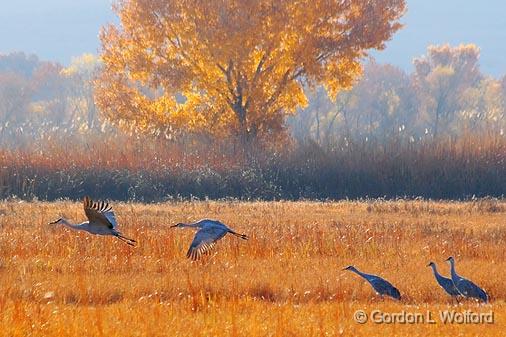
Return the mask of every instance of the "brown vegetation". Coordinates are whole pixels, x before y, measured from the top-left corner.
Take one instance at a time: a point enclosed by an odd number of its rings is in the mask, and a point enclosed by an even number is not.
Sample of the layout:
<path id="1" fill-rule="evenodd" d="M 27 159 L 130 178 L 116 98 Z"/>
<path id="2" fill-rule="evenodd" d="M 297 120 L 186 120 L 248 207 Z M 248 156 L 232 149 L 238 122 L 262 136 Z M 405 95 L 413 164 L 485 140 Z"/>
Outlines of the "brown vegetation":
<path id="1" fill-rule="evenodd" d="M 46 224 L 61 214 L 76 220 L 83 218 L 82 204 L 70 202 L 44 203 L 0 202 L 0 336 L 64 336 L 75 335 L 102 336 L 209 336 L 382 336 L 475 335 L 502 336 L 506 312 L 504 279 L 506 244 L 505 218 L 506 202 L 489 199 L 469 202 L 377 201 L 324 203 L 316 202 L 184 202 L 147 205 L 124 203 L 114 204 L 122 231 L 139 240 L 139 247 L 134 249 L 113 238 L 93 236 Z M 427 325 L 355 323 L 352 315 L 357 309 L 420 312 L 446 310 L 485 312 L 494 311 L 495 323 L 490 325 L 454 324 Z M 252 237 L 248 242 L 226 238 L 217 244 L 215 255 L 199 263 L 190 263 L 184 254 L 193 234 L 191 230 L 170 230 L 168 225 L 203 217 L 217 218 Z M 478 306 L 474 301 L 455 306 L 438 286 L 426 265 L 429 260 L 434 260 L 445 275 L 449 270 L 443 261 L 449 254 L 456 257 L 458 271 L 486 289 L 491 298 L 491 304 Z M 376 298 L 367 284 L 355 275 L 339 270 L 350 263 L 366 271 L 384 276 L 399 288 L 404 297 L 400 303 Z"/>
<path id="2" fill-rule="evenodd" d="M 119 200 L 162 201 L 169 199 L 211 198 L 268 199 L 328 199 L 378 197 L 414 197 L 456 199 L 491 196 L 500 197 L 506 193 L 506 138 L 492 135 L 477 137 L 470 134 L 456 139 L 444 139 L 405 143 L 393 140 L 387 143 L 368 141 L 339 144 L 329 149 L 310 141 L 286 146 L 282 151 L 261 152 L 249 159 L 230 144 L 196 142 L 192 140 L 178 144 L 164 141 L 130 137 L 103 137 L 82 142 L 70 137 L 66 145 L 62 139 L 17 149 L 0 149 L 0 198 L 18 197 L 27 200 L 35 199 L 50 200 L 65 198 L 78 199 L 87 194 L 100 198 Z"/>

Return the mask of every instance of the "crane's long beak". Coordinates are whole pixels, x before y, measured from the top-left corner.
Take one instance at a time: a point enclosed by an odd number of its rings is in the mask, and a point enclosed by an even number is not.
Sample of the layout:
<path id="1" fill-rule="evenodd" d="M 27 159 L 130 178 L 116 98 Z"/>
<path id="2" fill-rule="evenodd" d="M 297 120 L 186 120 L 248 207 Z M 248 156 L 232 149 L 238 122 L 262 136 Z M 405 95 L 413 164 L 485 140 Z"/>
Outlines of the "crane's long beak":
<path id="1" fill-rule="evenodd" d="M 55 221 L 49 222 L 48 225 L 56 224 L 59 220 L 57 220 Z"/>
<path id="2" fill-rule="evenodd" d="M 451 257 L 449 257 L 444 261 L 448 261 L 451 260 Z"/>

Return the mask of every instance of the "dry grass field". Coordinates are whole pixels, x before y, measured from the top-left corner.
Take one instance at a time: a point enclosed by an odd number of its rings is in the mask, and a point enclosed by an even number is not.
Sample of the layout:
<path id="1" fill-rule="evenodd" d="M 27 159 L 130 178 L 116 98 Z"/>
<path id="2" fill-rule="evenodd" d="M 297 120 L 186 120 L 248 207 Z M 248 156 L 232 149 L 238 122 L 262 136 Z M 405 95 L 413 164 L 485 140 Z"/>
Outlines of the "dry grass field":
<path id="1" fill-rule="evenodd" d="M 93 236 L 46 223 L 63 215 L 75 221 L 85 220 L 82 205 L 74 202 L 0 202 L 0 336 L 450 336 L 504 336 L 506 317 L 506 260 L 506 201 L 482 200 L 468 202 L 376 201 L 323 203 L 317 202 L 185 202 L 146 205 L 125 203 L 114 204 L 120 231 L 138 240 L 138 247 L 133 248 L 111 237 Z M 216 218 L 251 237 L 248 242 L 227 236 L 217 244 L 214 254 L 195 264 L 187 260 L 185 254 L 193 235 L 191 229 L 169 229 L 169 225 L 204 217 Z M 448 266 L 444 261 L 450 254 L 457 258 L 457 271 L 485 288 L 491 297 L 491 304 L 481 305 L 469 300 L 457 305 L 438 287 L 426 263 L 433 259 L 443 274 L 448 274 Z M 353 318 L 354 312 L 359 309 L 369 313 L 374 310 L 385 312 L 432 313 L 436 324 L 357 324 Z M 367 283 L 355 274 L 340 270 L 351 263 L 361 270 L 383 276 L 397 286 L 403 295 L 402 302 L 377 298 Z M 491 324 L 443 324 L 439 319 L 439 310 L 493 312 L 495 322 Z"/>

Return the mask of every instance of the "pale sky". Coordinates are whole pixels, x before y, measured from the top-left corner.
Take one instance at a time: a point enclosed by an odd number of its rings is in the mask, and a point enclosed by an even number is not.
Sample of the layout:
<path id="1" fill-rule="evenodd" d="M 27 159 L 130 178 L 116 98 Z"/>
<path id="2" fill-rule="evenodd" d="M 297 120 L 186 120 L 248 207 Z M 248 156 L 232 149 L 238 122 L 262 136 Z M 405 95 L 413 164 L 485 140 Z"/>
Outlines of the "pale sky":
<path id="1" fill-rule="evenodd" d="M 448 43 L 455 45 L 463 43 L 473 43 L 479 46 L 481 50 L 480 57 L 480 63 L 482 72 L 496 76 L 506 75 L 506 0 L 407 0 L 408 11 L 401 21 L 405 24 L 404 28 L 398 32 L 388 44 L 386 50 L 377 55 L 378 62 L 387 62 L 397 65 L 406 70 L 412 70 L 412 59 L 424 54 L 428 45 Z"/>
<path id="2" fill-rule="evenodd" d="M 476 43 L 481 49 L 481 64 L 483 72 L 496 76 L 506 75 L 506 0 L 407 0 L 409 10 L 402 21 L 406 26 L 394 36 L 393 40 L 388 43 L 385 51 L 374 54 L 379 62 L 393 64 L 410 71 L 412 59 L 423 54 L 429 44 L 449 43 L 455 45 L 462 43 Z M 0 0 L 0 52 L 22 51 L 38 55 L 41 59 L 58 61 L 67 65 L 72 57 L 87 52 L 96 53 L 99 49 L 98 31 L 102 25 L 116 20 L 111 8 L 111 0 Z"/>

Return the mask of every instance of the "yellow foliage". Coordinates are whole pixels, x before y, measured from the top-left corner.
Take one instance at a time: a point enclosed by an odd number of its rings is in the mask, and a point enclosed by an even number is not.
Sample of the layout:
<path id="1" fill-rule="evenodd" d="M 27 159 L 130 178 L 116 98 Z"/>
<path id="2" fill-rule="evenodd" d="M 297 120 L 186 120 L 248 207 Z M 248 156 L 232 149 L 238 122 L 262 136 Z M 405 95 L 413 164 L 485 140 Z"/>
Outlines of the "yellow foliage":
<path id="1" fill-rule="evenodd" d="M 85 53 L 80 56 L 73 58 L 71 63 L 68 67 L 61 69 L 61 74 L 65 76 L 71 76 L 81 72 L 90 72 L 94 70 L 99 62 L 99 60 L 97 56 L 93 54 L 89 53 Z"/>
<path id="2" fill-rule="evenodd" d="M 169 125 L 174 129 L 234 134 L 247 137 L 281 129 L 286 115 L 307 104 L 307 99 L 303 91 L 303 84 L 324 84 L 332 97 L 343 88 L 349 88 L 361 71 L 360 62 L 370 48 L 380 48 L 400 26 L 397 21 L 404 11 L 404 0 L 353 0 L 345 2 L 336 0 L 272 1 L 263 0 L 257 1 L 227 0 L 196 2 L 192 1 L 124 0 L 116 8 L 121 22 L 119 26 L 108 26 L 101 32 L 103 72 L 96 84 L 96 103 L 110 119 L 136 122 L 140 120 L 153 125 Z M 159 96 L 170 98 L 170 104 L 160 103 Z M 184 101 L 172 104 L 178 95 L 185 95 Z"/>

